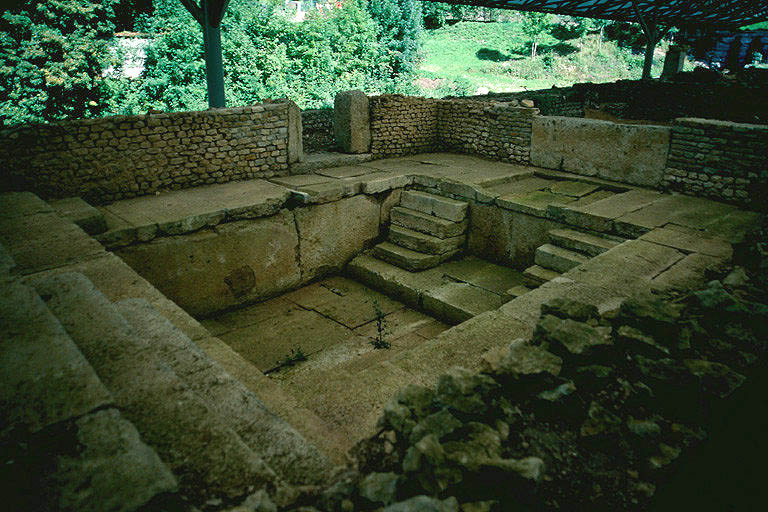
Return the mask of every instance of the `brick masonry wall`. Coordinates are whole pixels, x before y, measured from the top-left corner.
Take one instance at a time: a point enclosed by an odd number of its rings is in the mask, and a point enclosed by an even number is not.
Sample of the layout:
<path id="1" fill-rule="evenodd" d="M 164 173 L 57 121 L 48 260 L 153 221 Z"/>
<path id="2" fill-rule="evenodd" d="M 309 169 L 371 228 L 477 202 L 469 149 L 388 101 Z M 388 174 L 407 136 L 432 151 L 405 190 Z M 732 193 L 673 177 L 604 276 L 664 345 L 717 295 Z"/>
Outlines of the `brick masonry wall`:
<path id="1" fill-rule="evenodd" d="M 441 100 L 439 104 L 438 127 L 443 149 L 454 152 L 473 154 L 497 160 L 526 164 L 530 163 L 531 133 L 533 118 L 539 113 L 538 109 L 512 106 L 510 104 L 460 100 Z"/>
<path id="2" fill-rule="evenodd" d="M 688 194 L 733 202 L 762 209 L 768 194 L 768 125 L 760 125 L 692 118 L 680 118 L 675 121 L 672 130 L 666 169 L 662 184 L 663 188 Z"/>
<path id="3" fill-rule="evenodd" d="M 316 109 L 312 110 L 304 110 L 301 114 L 303 133 L 303 146 L 305 152 L 332 151 L 336 151 L 336 143 L 334 131 L 334 113 L 333 109 Z"/>
<path id="4" fill-rule="evenodd" d="M 384 95 L 370 97 L 371 151 L 375 158 L 405 155 L 434 151 L 438 145 L 438 100 L 398 95 Z"/>
<path id="5" fill-rule="evenodd" d="M 0 176 L 0 182 L 5 188 L 30 190 L 48 198 L 80 196 L 90 202 L 98 204 L 157 192 L 246 179 L 267 177 L 288 173 L 288 103 L 271 103 L 260 105 L 195 112 L 182 112 L 68 121 L 48 124 L 30 125 L 0 131 L 0 160 L 4 163 Z"/>

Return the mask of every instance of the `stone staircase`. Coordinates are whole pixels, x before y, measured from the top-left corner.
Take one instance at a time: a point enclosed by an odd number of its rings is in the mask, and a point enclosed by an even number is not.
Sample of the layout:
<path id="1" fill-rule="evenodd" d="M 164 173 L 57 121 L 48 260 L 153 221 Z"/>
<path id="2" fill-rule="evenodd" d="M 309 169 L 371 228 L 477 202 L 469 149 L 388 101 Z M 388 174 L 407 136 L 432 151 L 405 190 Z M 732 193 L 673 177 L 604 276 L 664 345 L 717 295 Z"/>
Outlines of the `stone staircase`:
<path id="1" fill-rule="evenodd" d="M 318 483 L 329 473 L 330 463 L 290 425 L 271 412 L 250 390 L 224 369 L 144 299 L 128 299 L 111 302 L 81 272 L 41 273 L 24 278 L 16 273 L 14 260 L 0 245 L 0 453 L 4 454 L 2 476 L 16 491 L 7 497 L 13 510 L 102 510 L 175 509 L 236 504 L 255 492 L 265 490 L 271 495 L 288 486 Z"/>
<path id="2" fill-rule="evenodd" d="M 554 229 L 548 232 L 548 243 L 542 245 L 536 249 L 534 264 L 526 269 L 523 273 L 525 284 L 509 290 L 508 294 L 514 297 L 520 296 L 537 287 L 553 279 L 596 256 L 614 247 L 624 240 L 606 235 L 598 235 L 570 229 Z"/>
<path id="3" fill-rule="evenodd" d="M 465 245 L 466 239 L 468 203 L 414 190 L 409 190 L 402 193 L 400 205 L 391 210 L 388 240 L 377 245 L 373 250 L 374 257 L 412 272 L 420 271 L 435 267 L 459 253 Z"/>

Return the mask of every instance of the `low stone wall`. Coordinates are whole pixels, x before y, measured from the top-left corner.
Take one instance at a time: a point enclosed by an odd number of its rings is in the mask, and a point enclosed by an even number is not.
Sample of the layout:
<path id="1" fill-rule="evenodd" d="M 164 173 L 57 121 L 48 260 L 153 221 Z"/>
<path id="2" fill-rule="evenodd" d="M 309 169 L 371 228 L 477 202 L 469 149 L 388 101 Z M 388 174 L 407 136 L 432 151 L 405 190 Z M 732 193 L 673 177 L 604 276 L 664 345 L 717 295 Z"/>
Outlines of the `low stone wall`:
<path id="1" fill-rule="evenodd" d="M 676 120 L 672 128 L 669 154 L 663 182 L 665 189 L 742 204 L 763 210 L 768 194 L 768 125 L 747 124 L 691 118 L 681 118 Z"/>
<path id="2" fill-rule="evenodd" d="M 658 188 L 664 175 L 671 129 L 662 126 L 621 124 L 607 121 L 566 117 L 536 117 L 533 122 L 533 134 L 531 143 L 530 162 L 535 166 L 566 171 L 589 176 L 594 176 L 619 182 Z"/>
<path id="3" fill-rule="evenodd" d="M 441 149 L 455 152 L 472 154 L 502 161 L 530 164 L 531 125 L 534 118 L 538 113 L 537 109 L 512 106 L 504 103 L 494 103 L 460 100 L 441 100 L 439 103 L 438 118 L 439 137 Z"/>
<path id="4" fill-rule="evenodd" d="M 434 151 L 438 145 L 438 100 L 400 95 L 384 95 L 370 97 L 371 152 L 375 158 L 413 154 Z"/>
<path id="5" fill-rule="evenodd" d="M 291 140 L 289 126 L 290 115 L 289 111 L 297 108 L 293 103 L 281 102 L 227 109 L 114 117 L 57 122 L 49 124 L 31 125 L 0 131 L 0 159 L 4 162 L 0 183 L 7 188 L 32 191 L 46 198 L 81 196 L 91 203 L 98 204 L 157 192 L 246 179 L 266 177 L 287 173 L 289 160 L 301 158 L 301 140 Z"/>
<path id="6" fill-rule="evenodd" d="M 334 134 L 334 110 L 329 108 L 325 109 L 303 110 L 301 114 L 303 133 L 303 146 L 305 152 L 336 151 L 336 142 Z"/>
<path id="7" fill-rule="evenodd" d="M 539 109 L 541 115 L 556 116 L 583 117 L 585 104 L 582 95 L 574 92 L 573 88 L 554 88 L 550 89 L 509 93 L 492 93 L 462 98 L 466 100 L 486 102 L 506 103 L 516 107 L 521 100 L 530 100 L 534 102 L 535 108 Z"/>
<path id="8" fill-rule="evenodd" d="M 602 104 L 624 105 L 614 114 L 627 119 L 638 119 L 670 122 L 679 117 L 696 117 L 754 123 L 765 123 L 768 118 L 768 103 L 764 101 L 767 74 L 748 76 L 737 75 L 726 80 L 714 73 L 701 72 L 683 73 L 664 80 L 621 80 L 613 83 L 595 84 L 587 83 L 574 85 L 572 90 L 574 98 L 581 98 L 586 107 L 593 108 Z"/>

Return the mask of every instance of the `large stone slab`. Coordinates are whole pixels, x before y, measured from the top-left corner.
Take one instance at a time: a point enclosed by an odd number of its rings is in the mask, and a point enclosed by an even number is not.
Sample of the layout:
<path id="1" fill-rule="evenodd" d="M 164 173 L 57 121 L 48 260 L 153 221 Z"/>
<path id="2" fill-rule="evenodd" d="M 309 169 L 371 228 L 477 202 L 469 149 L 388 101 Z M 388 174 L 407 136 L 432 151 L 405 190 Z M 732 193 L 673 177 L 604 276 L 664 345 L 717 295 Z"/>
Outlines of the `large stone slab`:
<path id="1" fill-rule="evenodd" d="M 675 249 L 640 240 L 630 240 L 606 252 L 591 259 L 566 273 L 562 277 L 571 280 L 594 285 L 629 295 L 635 291 L 648 290 L 651 280 L 682 259 L 686 255 Z"/>
<path id="2" fill-rule="evenodd" d="M 347 153 L 366 153 L 370 150 L 371 142 L 370 124 L 369 101 L 367 96 L 360 90 L 338 92 L 334 101 L 334 130 L 337 144 L 341 151 Z"/>
<path id="3" fill-rule="evenodd" d="M 46 429 L 26 439 L 18 448 L 19 456 L 6 462 L 5 474 L 12 476 L 5 483 L 8 491 L 3 498 L 10 510 L 49 510 L 95 512 L 107 510 L 125 512 L 144 509 L 151 502 L 156 505 L 176 491 L 177 483 L 171 472 L 167 469 L 154 451 L 144 443 L 133 425 L 124 419 L 115 407 L 100 410 Z"/>
<path id="4" fill-rule="evenodd" d="M 468 283 L 460 282 L 449 282 L 439 287 L 425 292 L 422 298 L 423 308 L 436 317 L 452 325 L 459 324 L 471 318 L 487 311 L 496 310 L 506 302 L 506 298 L 482 288 L 476 287 Z"/>
<path id="5" fill-rule="evenodd" d="M 459 201 L 419 191 L 411 190 L 403 192 L 401 200 L 401 206 L 421 212 L 456 222 L 464 220 L 467 214 L 468 204 L 463 201 Z"/>
<path id="6" fill-rule="evenodd" d="M 113 399 L 94 371 L 60 324 L 33 289 L 16 281 L 0 285 L 0 405 L 0 433 L 15 428 L 33 433 L 53 424 L 77 417 L 113 403 Z"/>
<path id="7" fill-rule="evenodd" d="M 201 351 L 190 339 L 177 329 L 145 301 L 140 299 L 131 299 L 115 304 L 120 313 L 150 345 L 152 351 L 164 362 L 214 411 L 236 432 L 251 449 L 265 460 L 269 466 L 287 481 L 296 484 L 318 483 L 323 480 L 328 463 L 297 431 L 266 408 L 264 404 L 246 387 Z"/>
<path id="8" fill-rule="evenodd" d="M 107 230 L 107 224 L 102 212 L 96 208 L 90 205 L 80 197 L 73 197 L 52 201 L 50 203 L 58 215 L 74 223 L 84 230 L 88 234 L 93 235 L 101 233 Z"/>
<path id="9" fill-rule="evenodd" d="M 78 272 L 84 275 L 112 302 L 129 298 L 141 298 L 147 300 L 152 306 L 193 340 L 210 335 L 205 328 L 175 303 L 166 297 L 120 258 L 109 252 L 103 257 L 35 274 L 26 278 L 29 283 L 36 283 L 58 273 L 67 272 Z"/>
<path id="10" fill-rule="evenodd" d="M 540 116 L 533 119 L 530 161 L 536 166 L 567 171 L 590 176 L 596 176 L 620 182 L 652 187 L 658 186 L 663 178 L 669 144 L 670 128 L 660 126 L 620 124 L 608 121 L 567 117 Z"/>
<path id="11" fill-rule="evenodd" d="M 401 308 L 402 304 L 366 287 L 358 282 L 341 276 L 333 276 L 285 295 L 281 297 L 306 309 L 311 309 L 351 329 L 357 328 L 376 319 L 379 313 L 386 315 Z"/>
<path id="12" fill-rule="evenodd" d="M 406 208 L 400 207 L 395 207 L 391 209 L 391 222 L 409 229 L 431 235 L 440 238 L 448 238 L 462 235 L 465 231 L 468 223 L 466 219 L 460 222 L 455 222 L 444 219 Z"/>
<path id="13" fill-rule="evenodd" d="M 54 276 L 37 284 L 38 293 L 47 298 L 47 306 L 57 317 L 115 399 L 116 404 L 127 419 L 134 424 L 144 440 L 153 447 L 178 478 L 181 491 L 200 503 L 211 497 L 230 498 L 242 497 L 257 487 L 274 484 L 275 474 L 243 442 L 170 368 L 153 356 L 147 346 L 148 340 L 138 335 L 108 301 L 85 277 L 79 274 L 69 273 Z"/>
<path id="14" fill-rule="evenodd" d="M 361 195 L 326 204 L 297 209 L 294 211 L 299 238 L 302 279 L 306 280 L 333 271 L 339 270 L 379 235 L 380 206 L 375 199 Z"/>
<path id="15" fill-rule="evenodd" d="M 301 279 L 298 261 L 299 242 L 292 212 L 284 210 L 271 217 L 223 224 L 214 230 L 182 236 L 157 239 L 149 243 L 127 247 L 117 252 L 130 266 L 172 300 L 193 315 L 205 316 L 236 305 L 267 298 L 297 285 Z"/>
<path id="16" fill-rule="evenodd" d="M 347 274 L 371 287 L 399 300 L 413 307 L 419 307 L 422 294 L 427 290 L 441 285 L 445 282 L 442 273 L 437 269 L 431 269 L 420 272 L 411 272 L 378 259 L 366 254 L 361 254 L 349 263 L 346 268 Z"/>
<path id="17" fill-rule="evenodd" d="M 0 241 L 16 262 L 20 273 L 29 274 L 94 258 L 105 254 L 103 246 L 89 236 L 75 224 L 52 213 L 38 213 L 30 215 L 10 217 L 0 216 Z"/>
<path id="18" fill-rule="evenodd" d="M 429 254 L 441 254 L 459 249 L 465 243 L 465 237 L 461 236 L 442 239 L 395 225 L 391 225 L 389 229 L 388 239 L 395 244 L 412 250 Z"/>
<path id="19" fill-rule="evenodd" d="M 302 123 L 301 110 L 292 100 L 286 100 L 287 108 L 288 135 L 287 152 L 288 164 L 292 164 L 303 160 L 304 155 L 302 133 Z"/>
<path id="20" fill-rule="evenodd" d="M 504 297 L 508 289 L 523 283 L 522 274 L 518 271 L 505 266 L 496 265 L 479 258 L 467 257 L 462 259 L 444 263 L 439 269 L 445 275 L 458 282 L 465 282 Z"/>
<path id="21" fill-rule="evenodd" d="M 0 217 L 14 217 L 37 214 L 38 213 L 52 213 L 54 210 L 50 205 L 31 192 L 5 192 L 0 195 Z"/>
<path id="22" fill-rule="evenodd" d="M 339 343 L 347 342 L 355 335 L 351 330 L 315 311 L 303 309 L 289 310 L 285 315 L 271 318 L 244 328 L 235 330 L 222 334 L 220 338 L 262 372 L 272 370 L 284 363 L 293 353 L 300 351 L 311 359 L 315 353 Z"/>

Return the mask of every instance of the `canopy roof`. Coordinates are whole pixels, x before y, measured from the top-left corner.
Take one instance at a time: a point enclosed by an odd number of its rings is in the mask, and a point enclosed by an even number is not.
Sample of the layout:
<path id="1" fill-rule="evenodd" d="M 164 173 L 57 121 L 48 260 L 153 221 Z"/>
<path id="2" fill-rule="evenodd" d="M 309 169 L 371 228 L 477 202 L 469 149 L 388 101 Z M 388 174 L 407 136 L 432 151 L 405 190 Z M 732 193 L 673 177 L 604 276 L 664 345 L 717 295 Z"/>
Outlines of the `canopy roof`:
<path id="1" fill-rule="evenodd" d="M 665 25 L 681 26 L 695 24 L 701 24 L 725 26 L 743 26 L 762 21 L 768 20 L 768 0 L 588 0 L 439 0 L 447 3 L 526 11 L 544 12 L 594 18 L 627 21 L 636 21 L 639 15 L 644 18 Z"/>

